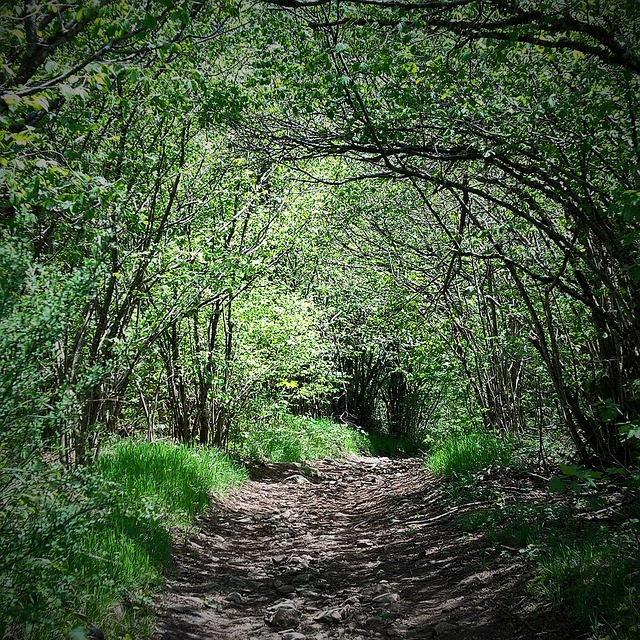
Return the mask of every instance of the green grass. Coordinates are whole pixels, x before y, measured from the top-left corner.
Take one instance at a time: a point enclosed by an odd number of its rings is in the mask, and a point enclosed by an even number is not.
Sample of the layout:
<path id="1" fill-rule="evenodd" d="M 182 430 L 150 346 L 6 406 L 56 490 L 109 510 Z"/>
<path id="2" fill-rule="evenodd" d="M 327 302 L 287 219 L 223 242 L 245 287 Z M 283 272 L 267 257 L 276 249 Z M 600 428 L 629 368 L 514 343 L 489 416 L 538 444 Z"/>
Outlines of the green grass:
<path id="1" fill-rule="evenodd" d="M 366 440 L 363 443 L 363 451 L 372 455 L 378 456 L 399 457 L 420 455 L 422 451 L 419 444 L 406 439 L 380 434 L 371 433 L 365 436 Z"/>
<path id="2" fill-rule="evenodd" d="M 130 504 L 138 504 L 143 501 L 162 511 L 166 519 L 177 525 L 187 525 L 209 505 L 209 492 L 222 493 L 229 488 L 241 484 L 246 477 L 246 471 L 233 462 L 221 450 L 189 447 L 162 442 L 155 443 L 124 441 L 98 460 L 97 471 L 106 479 L 117 483 Z"/>
<path id="3" fill-rule="evenodd" d="M 349 454 L 358 454 L 366 444 L 366 438 L 351 428 L 325 419 L 318 419 L 281 413 L 270 418 L 268 422 L 252 425 L 241 435 L 236 438 L 236 445 L 241 455 L 250 459 L 274 462 L 291 462 L 327 458 L 339 458 Z"/>
<path id="4" fill-rule="evenodd" d="M 509 548 L 524 549 L 532 545 L 538 545 L 543 540 L 546 545 L 563 540 L 573 528 L 573 523 L 570 510 L 566 506 L 553 504 L 539 504 L 519 503 L 501 504 L 497 503 L 490 507 L 469 512 L 459 517 L 457 523 L 462 530 L 468 532 L 482 532 L 484 539 L 492 545 L 503 545 Z"/>
<path id="5" fill-rule="evenodd" d="M 406 440 L 377 434 L 370 435 L 325 418 L 313 418 L 285 413 L 279 413 L 269 417 L 268 421 L 249 425 L 244 432 L 236 436 L 235 443 L 239 454 L 249 459 L 276 462 L 298 462 L 309 460 L 328 458 L 340 458 L 350 454 L 384 455 L 389 456 L 414 454 L 418 452 L 417 445 Z"/>
<path id="6" fill-rule="evenodd" d="M 497 463 L 505 465 L 511 461 L 511 451 L 509 446 L 494 435 L 482 432 L 478 432 L 460 436 L 446 440 L 430 454 L 426 462 L 428 468 L 437 476 L 465 477 L 491 465 Z"/>
<path id="7" fill-rule="evenodd" d="M 458 527 L 465 532 L 481 533 L 488 549 L 501 554 L 515 554 L 528 563 L 534 577 L 530 585 L 533 594 L 564 608 L 586 628 L 590 628 L 598 639 L 636 640 L 640 635 L 640 522 L 631 512 L 617 514 L 614 520 L 599 521 L 575 517 L 576 505 L 569 499 L 563 502 L 547 500 L 509 502 L 498 501 L 497 493 L 492 504 L 461 515 L 457 520 Z M 602 498 L 594 494 L 584 497 L 595 511 L 601 506 Z"/>
<path id="8" fill-rule="evenodd" d="M 622 640 L 633 640 L 640 637 L 640 561 L 637 542 L 621 537 L 614 532 L 603 532 L 604 536 L 598 542 L 592 541 L 574 540 L 564 545 L 548 549 L 539 561 L 536 577 L 532 583 L 532 590 L 554 602 L 568 606 L 576 618 L 589 625 L 599 638 L 616 638 Z"/>
<path id="9" fill-rule="evenodd" d="M 171 530 L 189 526 L 208 506 L 210 493 L 221 493 L 245 480 L 246 471 L 221 452 L 160 443 L 122 441 L 101 457 L 93 468 L 72 474 L 42 465 L 20 472 L 10 486 L 10 495 L 4 494 L 0 517 L 0 545 L 9 552 L 0 560 L 0 636 L 24 640 L 50 640 L 67 637 L 69 631 L 91 623 L 103 629 L 108 638 L 149 638 L 153 627 L 147 605 L 150 594 L 162 583 L 162 575 L 170 566 Z M 0 469 L 0 475 L 8 476 L 10 471 Z"/>

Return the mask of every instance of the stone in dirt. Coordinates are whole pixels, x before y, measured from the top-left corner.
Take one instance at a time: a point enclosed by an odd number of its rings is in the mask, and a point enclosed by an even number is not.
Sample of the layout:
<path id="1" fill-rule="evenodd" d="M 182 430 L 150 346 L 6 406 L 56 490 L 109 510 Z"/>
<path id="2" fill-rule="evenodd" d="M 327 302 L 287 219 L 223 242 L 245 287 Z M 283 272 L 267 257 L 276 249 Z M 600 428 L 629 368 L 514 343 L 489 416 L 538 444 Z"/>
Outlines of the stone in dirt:
<path id="1" fill-rule="evenodd" d="M 243 598 L 241 594 L 237 592 L 232 592 L 227 595 L 226 600 L 231 603 L 240 604 L 243 602 Z"/>
<path id="2" fill-rule="evenodd" d="M 453 631 L 458 631 L 458 626 L 454 624 L 446 622 L 440 622 L 434 626 L 434 630 L 438 636 L 445 635 Z"/>
<path id="3" fill-rule="evenodd" d="M 271 626 L 273 626 L 279 629 L 291 629 L 297 627 L 300 622 L 300 613 L 297 609 L 285 608 L 279 608 L 267 619 L 267 623 Z"/>
<path id="4" fill-rule="evenodd" d="M 303 573 L 297 575 L 293 577 L 292 582 L 296 584 L 300 584 L 309 582 L 311 579 L 311 574 L 307 574 Z"/>
<path id="5" fill-rule="evenodd" d="M 394 592 L 390 592 L 388 593 L 384 593 L 379 595 L 372 598 L 372 602 L 379 604 L 389 604 L 397 602 L 400 598 L 399 594 Z"/>
<path id="6" fill-rule="evenodd" d="M 275 589 L 278 594 L 285 595 L 291 594 L 295 592 L 297 588 L 293 585 L 289 584 L 282 584 L 282 585 L 275 587 Z"/>
<path id="7" fill-rule="evenodd" d="M 305 635 L 297 632 L 284 632 L 282 635 L 282 640 L 305 640 Z"/>
<path id="8" fill-rule="evenodd" d="M 295 603 L 291 600 L 284 600 L 269 607 L 268 607 L 267 611 L 276 611 L 280 609 L 296 609 Z"/>
<path id="9" fill-rule="evenodd" d="M 342 616 L 339 610 L 334 609 L 322 612 L 314 618 L 316 622 L 334 623 L 338 623 L 342 621 Z"/>
<path id="10" fill-rule="evenodd" d="M 363 623 L 363 627 L 368 630 L 374 630 L 379 628 L 383 626 L 384 622 L 381 617 L 373 616 L 366 619 Z"/>

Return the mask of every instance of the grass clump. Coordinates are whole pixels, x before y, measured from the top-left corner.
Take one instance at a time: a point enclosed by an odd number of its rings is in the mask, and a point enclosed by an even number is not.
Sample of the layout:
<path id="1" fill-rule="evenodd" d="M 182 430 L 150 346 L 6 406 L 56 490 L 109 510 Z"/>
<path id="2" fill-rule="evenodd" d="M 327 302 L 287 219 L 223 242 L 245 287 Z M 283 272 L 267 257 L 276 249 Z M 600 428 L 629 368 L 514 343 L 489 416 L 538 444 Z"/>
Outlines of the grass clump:
<path id="1" fill-rule="evenodd" d="M 251 459 L 275 462 L 295 462 L 325 458 L 338 458 L 350 454 L 358 454 L 366 445 L 366 437 L 349 427 L 324 418 L 315 418 L 279 413 L 260 425 L 253 425 L 238 438 L 239 453 Z"/>
<path id="2" fill-rule="evenodd" d="M 249 459 L 276 462 L 298 462 L 326 458 L 340 458 L 350 454 L 358 454 L 396 456 L 411 455 L 419 452 L 418 445 L 407 440 L 378 434 L 368 434 L 350 426 L 337 423 L 327 418 L 315 418 L 294 415 L 284 412 L 280 412 L 273 415 L 268 415 L 267 419 L 251 425 L 235 437 L 236 446 L 239 454 Z"/>
<path id="3" fill-rule="evenodd" d="M 221 452 L 155 443 L 123 441 L 102 456 L 94 467 L 68 472 L 61 468 L 36 462 L 20 469 L 0 468 L 0 485 L 5 490 L 0 498 L 0 547 L 5 550 L 0 558 L 0 636 L 20 640 L 50 640 L 67 637 L 72 629 L 78 629 L 77 637 L 82 637 L 82 630 L 89 622 L 102 629 L 108 638 L 149 638 L 154 628 L 147 605 L 150 594 L 162 583 L 162 574 L 170 565 L 171 529 L 187 526 L 208 507 L 208 492 L 221 492 L 243 481 L 247 474 Z"/>
<path id="4" fill-rule="evenodd" d="M 166 520 L 178 526 L 187 525 L 208 506 L 210 492 L 221 494 L 230 488 L 240 484 L 247 478 L 245 469 L 230 460 L 228 456 L 218 449 L 197 448 L 163 442 L 150 443 L 146 442 L 123 441 L 98 460 L 97 471 L 107 480 L 117 482 L 130 504 L 145 502 L 163 513 Z"/>
<path id="5" fill-rule="evenodd" d="M 501 545 L 511 548 L 524 549 L 531 546 L 539 545 L 542 540 L 549 544 L 556 540 L 562 540 L 567 534 L 568 530 L 572 523 L 570 510 L 563 505 L 551 504 L 531 504 L 514 502 L 510 504 L 497 504 L 488 508 L 471 511 L 460 516 L 457 521 L 458 526 L 465 532 L 482 532 L 484 539 L 492 545 Z"/>
<path id="6" fill-rule="evenodd" d="M 365 435 L 365 441 L 363 441 L 363 452 L 369 453 L 376 456 L 402 457 L 418 455 L 422 452 L 419 444 L 415 442 L 402 438 L 380 434 L 373 433 Z"/>
<path id="7" fill-rule="evenodd" d="M 512 456 L 510 446 L 492 434 L 484 432 L 476 432 L 445 440 L 427 459 L 427 466 L 436 476 L 443 476 L 462 477 L 470 475 L 493 464 L 498 463 L 505 465 L 510 462 Z"/>

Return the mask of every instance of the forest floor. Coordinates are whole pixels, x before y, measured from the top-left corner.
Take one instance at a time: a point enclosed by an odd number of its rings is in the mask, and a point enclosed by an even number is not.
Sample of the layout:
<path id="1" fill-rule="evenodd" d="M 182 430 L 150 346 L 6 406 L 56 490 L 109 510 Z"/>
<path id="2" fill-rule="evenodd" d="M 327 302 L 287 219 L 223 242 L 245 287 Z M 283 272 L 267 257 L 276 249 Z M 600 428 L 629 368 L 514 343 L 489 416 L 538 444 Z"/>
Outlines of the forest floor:
<path id="1" fill-rule="evenodd" d="M 462 533 L 453 520 L 461 508 L 443 502 L 443 483 L 428 474 L 419 460 L 357 457 L 346 461 L 319 461 L 307 465 L 277 464 L 253 467 L 251 482 L 216 504 L 202 523 L 200 533 L 176 546 L 176 569 L 156 606 L 158 618 L 157 640 L 253 639 L 318 640 L 344 637 L 355 640 L 369 638 L 486 640 L 585 639 L 562 613 L 539 603 L 527 590 L 528 575 L 525 561 L 496 549 L 490 556 L 479 535 Z"/>

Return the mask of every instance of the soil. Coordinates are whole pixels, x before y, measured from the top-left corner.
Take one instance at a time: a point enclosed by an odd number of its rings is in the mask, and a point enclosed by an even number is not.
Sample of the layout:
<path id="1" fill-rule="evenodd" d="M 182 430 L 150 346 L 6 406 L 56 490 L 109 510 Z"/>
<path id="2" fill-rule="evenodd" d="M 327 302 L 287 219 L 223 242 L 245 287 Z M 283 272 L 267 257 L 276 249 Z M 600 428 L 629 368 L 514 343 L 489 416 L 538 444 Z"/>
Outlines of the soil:
<path id="1" fill-rule="evenodd" d="M 442 501 L 441 484 L 423 469 L 420 461 L 361 457 L 343 461 L 318 461 L 306 466 L 291 464 L 262 465 L 252 469 L 252 481 L 217 504 L 201 523 L 200 533 L 178 545 L 175 558 L 176 569 L 156 607 L 158 616 L 157 640 L 264 639 L 295 640 L 341 638 L 363 640 L 367 638 L 487 640 L 586 639 L 562 613 L 536 601 L 528 591 L 526 564 L 515 556 L 488 549 L 479 536 L 461 533 L 455 524 L 456 510 Z"/>

